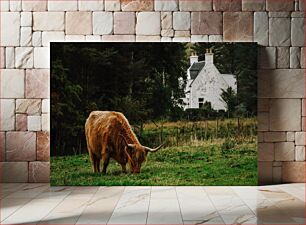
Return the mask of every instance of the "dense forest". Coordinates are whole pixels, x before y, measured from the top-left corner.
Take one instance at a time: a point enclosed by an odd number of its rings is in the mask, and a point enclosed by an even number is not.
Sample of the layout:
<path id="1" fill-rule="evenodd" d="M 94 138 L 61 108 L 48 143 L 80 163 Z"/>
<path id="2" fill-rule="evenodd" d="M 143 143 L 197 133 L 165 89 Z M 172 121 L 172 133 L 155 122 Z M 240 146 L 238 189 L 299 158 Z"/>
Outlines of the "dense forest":
<path id="1" fill-rule="evenodd" d="M 104 110 L 121 111 L 136 128 L 142 129 L 142 123 L 163 120 L 168 120 L 172 121 L 185 120 L 189 118 L 182 109 L 180 98 L 184 96 L 184 86 L 180 85 L 179 79 L 186 80 L 186 71 L 189 66 L 189 56 L 193 51 L 199 55 L 200 60 L 204 60 L 204 55 L 207 48 L 211 48 L 215 55 L 215 63 L 221 73 L 231 73 L 237 77 L 238 95 L 230 90 L 224 90 L 222 97 L 228 105 L 229 116 L 247 116 L 256 114 L 256 94 L 257 90 L 256 77 L 256 60 L 257 52 L 255 44 L 230 43 L 226 44 L 201 43 L 195 44 L 171 43 L 51 43 L 51 155 L 62 155 L 86 152 L 86 145 L 84 133 L 84 127 L 85 121 L 91 111 L 96 110 Z M 209 114 L 219 116 L 218 112 Z"/>

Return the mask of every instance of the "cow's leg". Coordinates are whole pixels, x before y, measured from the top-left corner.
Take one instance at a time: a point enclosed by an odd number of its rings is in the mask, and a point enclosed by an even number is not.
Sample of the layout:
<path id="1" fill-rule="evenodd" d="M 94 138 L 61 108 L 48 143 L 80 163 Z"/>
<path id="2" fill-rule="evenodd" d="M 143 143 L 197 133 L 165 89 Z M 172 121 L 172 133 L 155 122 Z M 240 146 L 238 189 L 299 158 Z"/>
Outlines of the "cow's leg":
<path id="1" fill-rule="evenodd" d="M 96 173 L 97 172 L 96 169 L 96 163 L 95 156 L 93 153 L 92 154 L 90 150 L 89 153 L 91 161 L 93 172 Z"/>
<path id="2" fill-rule="evenodd" d="M 94 154 L 92 154 L 92 163 L 94 172 L 96 173 L 100 172 L 100 158 Z"/>
<path id="3" fill-rule="evenodd" d="M 96 170 L 95 168 L 96 172 L 98 172 L 99 174 L 100 170 L 100 163 L 101 159 L 99 157 L 95 156 L 95 166 Z"/>
<path id="4" fill-rule="evenodd" d="M 106 174 L 106 172 L 110 159 L 109 155 L 107 154 L 103 154 L 102 157 L 103 162 L 103 166 L 102 173 L 105 174 Z"/>
<path id="5" fill-rule="evenodd" d="M 122 173 L 127 173 L 126 168 L 126 164 L 121 164 L 122 169 Z"/>

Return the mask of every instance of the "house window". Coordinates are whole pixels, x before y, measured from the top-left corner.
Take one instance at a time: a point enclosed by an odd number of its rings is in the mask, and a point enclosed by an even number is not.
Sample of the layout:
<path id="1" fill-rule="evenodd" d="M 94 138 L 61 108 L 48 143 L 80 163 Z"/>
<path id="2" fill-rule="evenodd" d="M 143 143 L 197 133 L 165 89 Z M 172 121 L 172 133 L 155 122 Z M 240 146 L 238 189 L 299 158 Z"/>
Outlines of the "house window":
<path id="1" fill-rule="evenodd" d="M 199 98 L 198 101 L 199 105 L 199 109 L 200 107 L 201 109 L 204 104 L 204 98 Z"/>

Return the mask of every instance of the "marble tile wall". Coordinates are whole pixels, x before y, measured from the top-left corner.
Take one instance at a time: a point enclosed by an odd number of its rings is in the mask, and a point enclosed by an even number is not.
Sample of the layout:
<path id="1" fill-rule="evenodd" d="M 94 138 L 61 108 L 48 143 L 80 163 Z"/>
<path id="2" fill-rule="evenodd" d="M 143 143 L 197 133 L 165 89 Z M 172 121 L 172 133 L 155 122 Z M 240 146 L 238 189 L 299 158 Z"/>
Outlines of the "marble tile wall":
<path id="1" fill-rule="evenodd" d="M 68 0 L 2 0 L 0 7 L 1 24 L 0 51 L 0 166 L 2 173 L 1 178 L 2 182 L 49 182 L 49 130 L 50 118 L 49 47 L 51 41 L 76 41 L 169 42 L 173 41 L 188 42 L 255 42 L 259 43 L 258 72 L 259 82 L 258 119 L 259 123 L 258 134 L 258 162 L 259 184 L 305 181 L 305 83 L 304 0 Z"/>

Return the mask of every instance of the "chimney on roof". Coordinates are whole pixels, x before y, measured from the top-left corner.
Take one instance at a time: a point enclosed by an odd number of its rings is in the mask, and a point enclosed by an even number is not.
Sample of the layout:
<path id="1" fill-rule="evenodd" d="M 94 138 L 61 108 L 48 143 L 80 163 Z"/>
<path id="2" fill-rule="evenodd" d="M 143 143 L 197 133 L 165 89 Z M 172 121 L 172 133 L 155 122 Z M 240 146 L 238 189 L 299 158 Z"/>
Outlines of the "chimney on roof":
<path id="1" fill-rule="evenodd" d="M 206 48 L 205 60 L 205 64 L 214 64 L 214 56 L 213 52 L 211 48 L 207 49 Z"/>
<path id="2" fill-rule="evenodd" d="M 192 63 L 197 63 L 198 61 L 198 55 L 197 57 L 196 53 L 192 53 L 190 57 L 190 65 L 194 64 Z"/>

